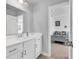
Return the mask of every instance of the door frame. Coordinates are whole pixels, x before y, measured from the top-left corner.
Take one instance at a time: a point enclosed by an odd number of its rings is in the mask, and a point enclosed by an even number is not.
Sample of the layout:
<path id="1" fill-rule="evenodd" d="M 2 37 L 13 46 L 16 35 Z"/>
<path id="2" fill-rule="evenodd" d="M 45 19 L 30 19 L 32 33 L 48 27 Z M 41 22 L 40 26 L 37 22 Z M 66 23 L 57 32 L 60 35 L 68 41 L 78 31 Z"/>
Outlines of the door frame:
<path id="1" fill-rule="evenodd" d="M 51 43 L 51 39 L 50 34 L 51 36 L 50 31 L 50 23 L 51 19 L 50 21 L 50 17 L 49 13 L 50 15 L 50 10 L 49 9 L 52 7 L 50 6 L 48 6 L 48 52 L 48 56 L 51 56 L 51 48 L 52 50 L 51 46 L 52 48 Z M 72 0 L 69 0 L 69 2 L 64 2 L 53 6 L 54 7 L 58 5 L 63 5 L 67 3 L 69 3 L 70 9 L 70 27 L 71 35 L 70 33 L 71 39 L 70 39 L 73 43 L 73 37 L 72 33 L 73 35 L 72 30 Z M 68 49 L 69 53 L 68 51 L 69 59 L 73 59 L 72 56 L 73 51 L 72 47 L 69 47 Z"/>

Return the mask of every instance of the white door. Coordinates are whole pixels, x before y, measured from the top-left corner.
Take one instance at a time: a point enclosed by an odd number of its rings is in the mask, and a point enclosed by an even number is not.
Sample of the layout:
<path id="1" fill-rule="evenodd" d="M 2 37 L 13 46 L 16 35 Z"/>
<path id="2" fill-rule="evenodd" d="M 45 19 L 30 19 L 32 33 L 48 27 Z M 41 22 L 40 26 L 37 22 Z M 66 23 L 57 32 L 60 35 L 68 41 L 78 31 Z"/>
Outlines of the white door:
<path id="1" fill-rule="evenodd" d="M 36 54 L 35 49 L 36 51 L 35 46 L 35 42 L 32 38 L 32 40 L 27 40 L 29 41 L 24 42 L 24 59 L 35 59 L 35 52 Z"/>
<path id="2" fill-rule="evenodd" d="M 66 43 L 67 50 L 66 50 L 68 54 L 68 58 L 67 59 L 72 59 L 72 44 L 71 43 L 72 43 L 72 37 L 71 34 L 72 34 L 72 31 L 71 31 L 72 28 L 71 28 L 72 26 L 71 25 L 73 24 L 71 23 L 71 13 L 70 13 L 70 5 L 69 2 L 62 3 L 57 5 L 49 6 L 48 9 L 49 10 L 49 15 L 48 16 L 49 16 L 49 20 L 48 21 L 49 23 L 48 23 L 48 26 L 49 26 L 49 31 L 48 32 L 49 33 L 49 40 L 51 42 L 51 35 L 53 35 L 54 32 L 56 31 L 66 31 L 68 34 L 69 37 L 67 37 L 68 38 L 68 40 L 66 40 L 67 42 Z M 54 46 L 50 45 L 50 43 L 49 43 L 50 48 L 49 48 L 49 54 L 51 54 L 54 55 L 54 48 L 53 48 Z M 60 21 L 60 26 L 58 27 L 55 26 L 55 23 L 56 21 Z M 67 28 L 64 27 L 67 26 Z M 51 48 L 51 46 L 53 47 Z M 52 50 L 51 50 L 52 49 Z"/>

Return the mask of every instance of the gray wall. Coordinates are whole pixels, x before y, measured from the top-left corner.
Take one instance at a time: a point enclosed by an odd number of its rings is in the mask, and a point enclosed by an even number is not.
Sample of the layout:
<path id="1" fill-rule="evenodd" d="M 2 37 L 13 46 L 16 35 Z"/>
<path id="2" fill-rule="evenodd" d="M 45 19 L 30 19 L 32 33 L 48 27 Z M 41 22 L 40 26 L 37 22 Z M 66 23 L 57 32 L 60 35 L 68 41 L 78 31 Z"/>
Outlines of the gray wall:
<path id="1" fill-rule="evenodd" d="M 49 50 L 48 45 L 48 6 L 53 5 L 67 1 L 65 0 L 42 0 L 42 1 L 35 4 L 34 3 L 33 10 L 33 23 L 34 27 L 33 25 L 33 31 L 36 32 L 42 32 L 43 34 L 43 52 L 47 52 L 48 54 L 48 48 Z"/>
<path id="2" fill-rule="evenodd" d="M 53 8 L 49 11 L 52 11 L 50 13 L 52 14 L 49 14 L 54 16 L 50 16 L 51 18 L 51 22 L 52 20 L 51 25 L 52 30 L 57 31 L 70 31 L 70 16 L 69 12 L 70 14 L 69 7 L 69 3 L 67 2 L 62 5 L 60 4 L 53 7 L 52 5 L 51 8 Z M 55 26 L 55 21 L 60 21 L 60 26 Z M 67 28 L 64 27 L 66 24 Z M 59 7 L 59 5 L 60 5 L 60 6 Z M 53 33 L 52 32 L 52 34 L 53 34 Z"/>
<path id="3" fill-rule="evenodd" d="M 30 9 L 29 12 L 24 13 L 23 23 L 23 27 L 24 31 L 23 30 L 24 33 L 29 32 L 33 32 L 33 13 Z"/>
<path id="4" fill-rule="evenodd" d="M 33 15 L 33 19 L 34 29 L 33 28 L 34 32 L 39 32 L 43 33 L 43 51 L 47 52 L 48 50 L 48 42 L 47 44 L 48 40 L 48 12 L 47 14 L 48 10 L 48 7 L 46 3 L 40 3 L 34 7 Z"/>

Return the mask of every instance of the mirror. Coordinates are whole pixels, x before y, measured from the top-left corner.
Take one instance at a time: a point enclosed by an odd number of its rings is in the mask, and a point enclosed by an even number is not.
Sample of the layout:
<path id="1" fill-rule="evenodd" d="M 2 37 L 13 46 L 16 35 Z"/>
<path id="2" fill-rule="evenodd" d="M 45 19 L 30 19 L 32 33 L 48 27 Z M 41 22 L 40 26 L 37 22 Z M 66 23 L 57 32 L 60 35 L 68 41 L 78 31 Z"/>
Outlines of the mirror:
<path id="1" fill-rule="evenodd" d="M 16 35 L 18 32 L 18 17 L 16 16 L 14 16 L 6 14 L 6 35 Z"/>
<path id="2" fill-rule="evenodd" d="M 16 8 L 7 4 L 6 6 L 6 35 L 17 35 L 19 31 L 21 33 L 23 32 L 23 14 L 25 13 L 23 11 Z M 20 21 L 19 21 L 20 20 Z M 20 31 L 21 31 L 21 32 Z"/>

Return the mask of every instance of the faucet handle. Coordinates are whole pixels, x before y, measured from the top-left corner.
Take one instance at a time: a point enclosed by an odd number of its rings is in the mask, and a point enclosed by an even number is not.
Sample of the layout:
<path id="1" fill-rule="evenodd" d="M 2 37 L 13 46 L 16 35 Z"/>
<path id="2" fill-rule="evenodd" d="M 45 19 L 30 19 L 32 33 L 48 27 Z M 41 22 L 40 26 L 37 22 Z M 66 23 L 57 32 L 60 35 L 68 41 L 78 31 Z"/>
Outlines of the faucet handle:
<path id="1" fill-rule="evenodd" d="M 27 35 L 28 37 L 28 33 L 27 31 Z"/>

